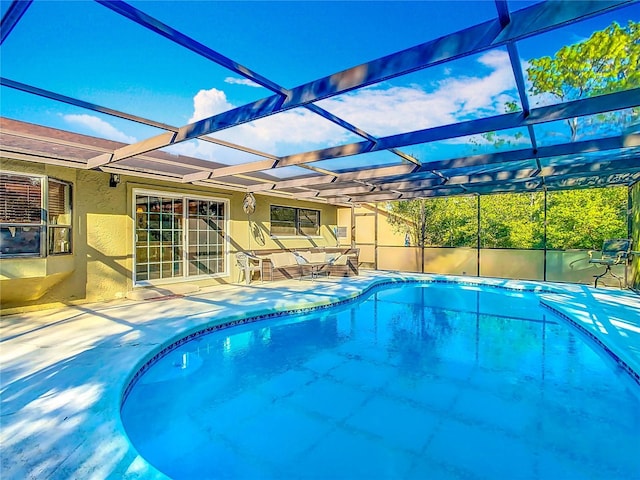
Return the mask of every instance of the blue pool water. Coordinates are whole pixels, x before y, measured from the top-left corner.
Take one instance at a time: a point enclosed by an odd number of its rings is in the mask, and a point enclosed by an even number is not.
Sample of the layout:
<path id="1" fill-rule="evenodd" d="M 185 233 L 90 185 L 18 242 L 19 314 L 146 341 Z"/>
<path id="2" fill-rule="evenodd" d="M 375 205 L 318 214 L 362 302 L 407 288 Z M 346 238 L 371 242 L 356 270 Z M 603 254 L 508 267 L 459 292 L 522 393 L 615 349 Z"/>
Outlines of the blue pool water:
<path id="1" fill-rule="evenodd" d="M 145 459 L 169 477 L 191 479 L 220 478 L 263 479 L 315 478 L 320 479 L 401 479 L 629 479 L 640 478 L 640 403 L 637 385 L 559 319 L 539 307 L 535 295 L 460 285 L 409 285 L 377 289 L 358 302 L 307 314 L 260 321 L 203 335 L 180 346 L 149 368 L 132 388 L 122 408 L 123 424 L 134 446 Z"/>

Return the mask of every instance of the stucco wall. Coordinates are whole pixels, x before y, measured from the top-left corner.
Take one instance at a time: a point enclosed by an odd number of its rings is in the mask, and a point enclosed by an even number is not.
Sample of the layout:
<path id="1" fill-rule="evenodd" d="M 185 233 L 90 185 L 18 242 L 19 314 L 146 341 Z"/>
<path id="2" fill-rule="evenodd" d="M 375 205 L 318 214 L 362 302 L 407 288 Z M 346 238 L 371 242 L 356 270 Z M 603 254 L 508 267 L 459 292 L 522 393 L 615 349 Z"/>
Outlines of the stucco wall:
<path id="1" fill-rule="evenodd" d="M 376 204 L 364 204 L 355 208 L 353 212 L 356 219 L 355 239 L 357 243 L 377 243 L 378 246 L 404 246 L 405 238 L 405 233 L 394 230 L 388 221 L 389 213 L 383 208 L 383 204 L 379 204 L 376 212 Z M 340 238 L 340 244 L 347 246 L 351 244 L 351 236 L 352 220 L 350 207 L 340 207 L 338 210 L 338 225 L 347 227 L 347 238 Z M 375 232 L 376 214 L 377 216 L 377 235 Z"/>
<path id="2" fill-rule="evenodd" d="M 353 244 L 356 248 L 360 248 L 360 268 L 388 269 L 410 271 L 421 271 L 420 267 L 415 266 L 416 262 L 421 263 L 421 255 L 417 257 L 411 254 L 409 250 L 405 251 L 405 232 L 395 230 L 389 222 L 389 213 L 384 208 L 383 202 L 376 204 L 363 204 L 352 209 L 348 207 L 339 207 L 338 212 L 338 225 L 347 228 L 347 238 L 340 238 L 340 244 L 346 246 Z M 394 251 L 391 247 L 403 247 Z"/>
<path id="3" fill-rule="evenodd" d="M 336 224 L 336 207 L 330 205 L 292 200 L 256 194 L 257 209 L 248 219 L 242 208 L 243 192 L 233 191 L 125 176 L 121 176 L 121 183 L 115 188 L 109 187 L 109 173 L 91 170 L 83 170 L 11 160 L 2 158 L 1 169 L 10 171 L 45 175 L 73 183 L 73 255 L 42 258 L 0 259 L 0 302 L 3 314 L 50 306 L 110 300 L 121 298 L 134 289 L 132 277 L 133 261 L 133 189 L 140 189 L 214 197 L 229 200 L 228 262 L 227 275 L 214 278 L 185 280 L 190 284 L 205 286 L 237 282 L 238 276 L 233 255 L 237 250 L 247 250 L 336 245 L 333 229 Z M 286 237 L 272 238 L 269 233 L 270 225 L 270 205 L 283 205 L 320 210 L 321 228 L 319 237 Z"/>

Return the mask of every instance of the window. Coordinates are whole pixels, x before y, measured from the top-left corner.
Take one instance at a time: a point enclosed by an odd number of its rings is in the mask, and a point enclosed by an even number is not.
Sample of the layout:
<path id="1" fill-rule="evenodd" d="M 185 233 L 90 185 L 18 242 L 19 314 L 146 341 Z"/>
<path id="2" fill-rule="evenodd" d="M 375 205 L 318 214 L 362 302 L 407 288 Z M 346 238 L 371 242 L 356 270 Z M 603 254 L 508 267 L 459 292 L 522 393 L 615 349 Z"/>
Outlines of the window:
<path id="1" fill-rule="evenodd" d="M 320 216 L 320 212 L 315 210 L 303 209 L 297 209 L 298 225 L 298 230 L 299 234 L 309 236 L 315 236 L 319 235 Z"/>
<path id="2" fill-rule="evenodd" d="M 71 188 L 69 184 L 42 176 L 26 175 L 8 172 L 0 172 L 0 257 L 27 256 L 42 256 L 46 253 L 51 254 L 71 253 Z"/>
<path id="3" fill-rule="evenodd" d="M 226 202 L 216 200 L 179 197 L 156 193 L 154 194 L 136 194 L 135 283 L 144 283 L 188 277 L 226 273 Z"/>
<path id="4" fill-rule="evenodd" d="M 296 235 L 296 209 L 287 207 L 271 206 L 270 220 L 271 226 L 271 235 Z"/>
<path id="5" fill-rule="evenodd" d="M 277 206 L 272 205 L 270 214 L 271 230 L 271 235 L 278 236 L 293 236 L 297 235 L 308 236 L 318 236 L 320 225 L 320 212 L 316 210 L 289 207 Z"/>
<path id="6" fill-rule="evenodd" d="M 48 184 L 48 251 L 50 255 L 69 253 L 71 252 L 71 185 L 54 179 L 49 179 Z"/>

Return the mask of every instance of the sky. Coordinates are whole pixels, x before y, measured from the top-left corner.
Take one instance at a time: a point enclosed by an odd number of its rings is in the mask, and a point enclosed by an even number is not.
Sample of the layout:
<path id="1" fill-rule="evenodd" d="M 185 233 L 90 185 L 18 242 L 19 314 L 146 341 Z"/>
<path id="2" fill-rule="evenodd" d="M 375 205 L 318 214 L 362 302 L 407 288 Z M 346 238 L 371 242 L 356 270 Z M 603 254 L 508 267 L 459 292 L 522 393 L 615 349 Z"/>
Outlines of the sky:
<path id="1" fill-rule="evenodd" d="M 0 66 L 3 77 L 175 126 L 181 126 L 271 95 L 270 91 L 156 35 L 93 1 L 35 1 L 2 46 Z M 494 1 L 347 1 L 302 2 L 246 1 L 135 1 L 130 4 L 287 89 L 496 17 Z M 506 49 L 496 49 L 322 100 L 318 105 L 377 137 L 504 113 L 506 101 L 519 101 Z M 302 107 L 216 133 L 216 137 L 279 156 L 363 140 Z M 1 87 L 0 105 L 2 116 L 132 144 L 162 132 L 152 128 Z M 528 59 L 555 53 L 561 46 L 581 41 L 616 20 L 621 23 L 640 19 L 639 4 L 518 43 L 523 67 Z M 258 159 L 250 155 L 196 140 L 171 147 L 169 151 L 230 164 Z M 470 142 L 467 138 L 408 149 L 435 158 L 468 154 Z M 502 132 L 511 140 L 506 148 L 531 145 L 525 132 Z M 376 164 L 397 163 L 398 157 L 385 152 L 367 160 L 353 160 Z M 510 1 L 511 11 L 524 8 L 536 2 Z M 531 98 L 532 105 L 553 102 L 552 98 Z M 482 151 L 483 138 L 475 138 L 474 152 Z M 10 2 L 1 1 L 2 13 Z M 496 147 L 485 142 L 487 151 Z M 291 176 L 301 172 L 292 167 Z"/>

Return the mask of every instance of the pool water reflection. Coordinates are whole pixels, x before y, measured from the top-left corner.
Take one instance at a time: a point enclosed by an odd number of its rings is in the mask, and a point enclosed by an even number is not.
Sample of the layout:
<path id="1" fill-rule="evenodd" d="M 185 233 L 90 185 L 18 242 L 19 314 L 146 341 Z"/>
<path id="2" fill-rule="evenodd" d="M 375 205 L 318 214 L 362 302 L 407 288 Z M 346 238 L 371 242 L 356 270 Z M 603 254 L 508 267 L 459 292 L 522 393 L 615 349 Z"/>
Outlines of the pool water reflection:
<path id="1" fill-rule="evenodd" d="M 586 478 L 619 479 L 640 477 L 640 403 L 636 385 L 581 339 L 561 320 L 539 307 L 536 295 L 474 286 L 409 284 L 398 287 L 380 287 L 358 302 L 302 315 L 276 318 L 214 332 L 187 342 L 153 365 L 136 383 L 122 407 L 123 422 L 131 441 L 145 459 L 172 478 L 470 478 Z"/>

